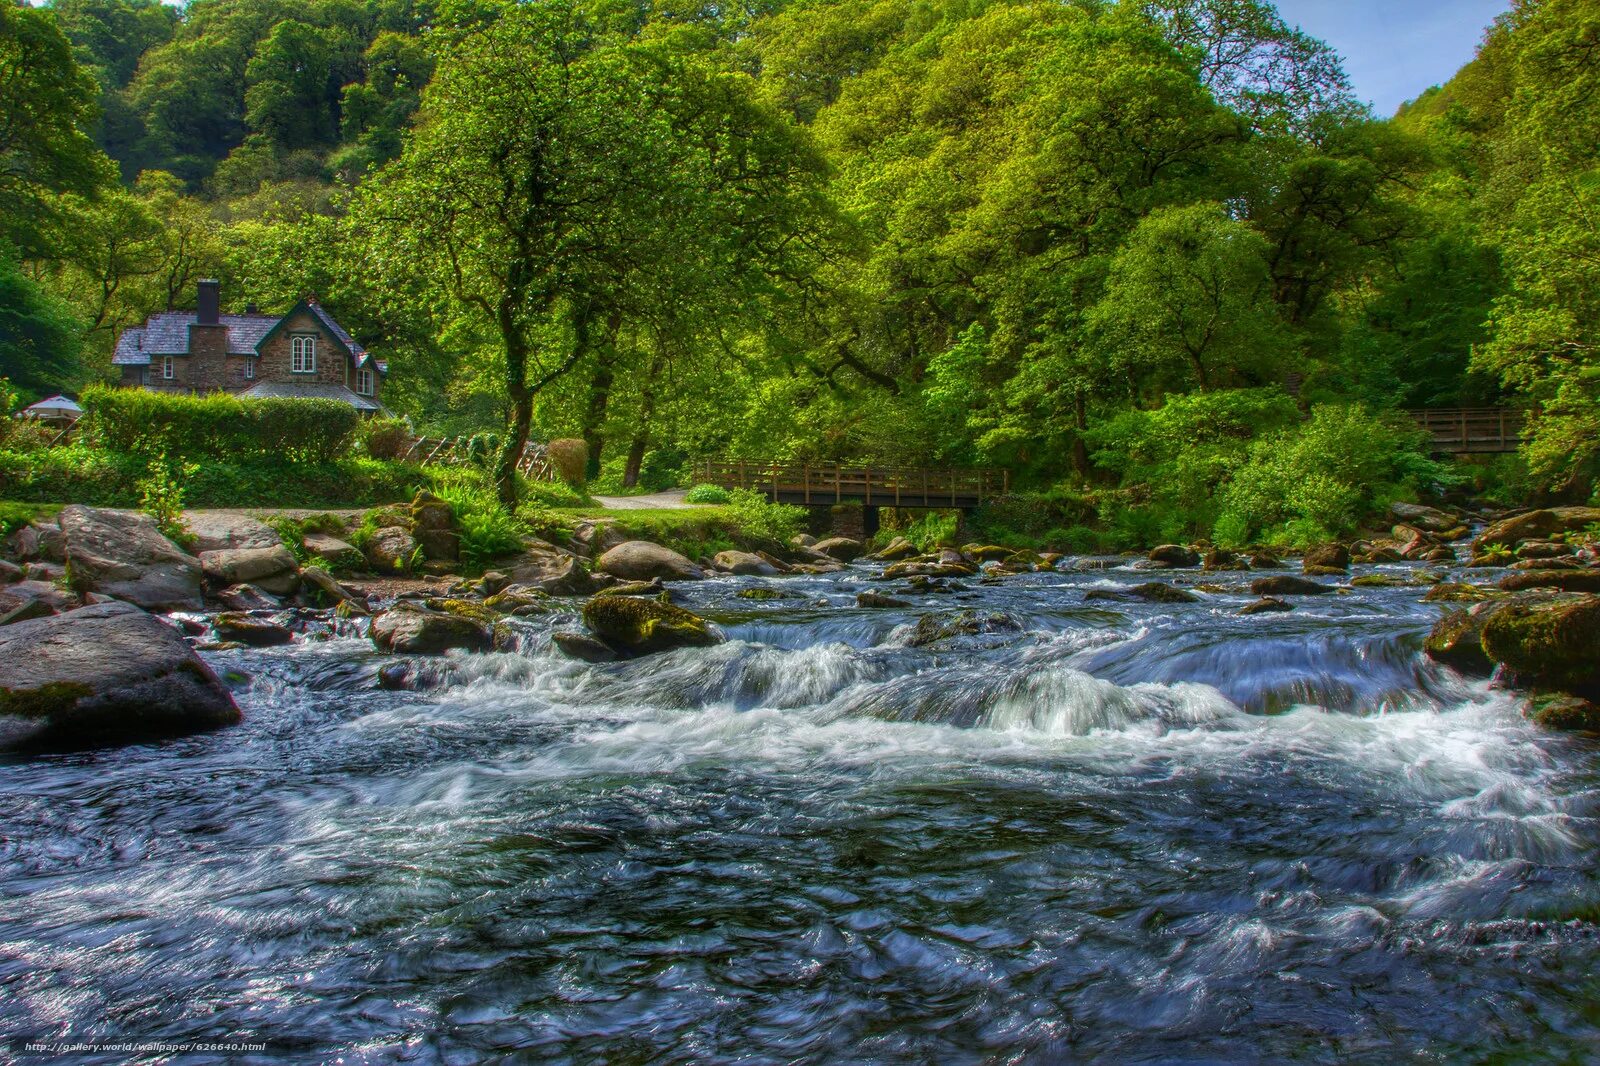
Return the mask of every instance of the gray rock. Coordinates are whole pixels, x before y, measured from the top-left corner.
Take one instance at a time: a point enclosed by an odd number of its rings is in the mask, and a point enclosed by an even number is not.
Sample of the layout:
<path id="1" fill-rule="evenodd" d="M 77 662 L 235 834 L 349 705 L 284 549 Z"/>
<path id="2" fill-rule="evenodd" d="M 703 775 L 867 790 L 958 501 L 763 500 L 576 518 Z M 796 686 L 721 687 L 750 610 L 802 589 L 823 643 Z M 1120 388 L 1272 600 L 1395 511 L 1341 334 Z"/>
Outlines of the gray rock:
<path id="1" fill-rule="evenodd" d="M 339 583 L 324 568 L 313 566 L 308 566 L 301 571 L 302 580 L 320 593 L 321 598 L 336 605 L 349 602 L 366 608 L 365 599 L 356 595 Z"/>
<path id="2" fill-rule="evenodd" d="M 781 572 L 778 568 L 756 554 L 733 550 L 718 552 L 713 561 L 719 570 L 739 576 L 772 576 Z"/>
<path id="3" fill-rule="evenodd" d="M 63 565 L 50 562 L 37 561 L 26 564 L 23 570 L 23 577 L 27 580 L 47 583 L 61 581 L 65 576 L 66 572 Z"/>
<path id="4" fill-rule="evenodd" d="M 833 537 L 821 540 L 810 546 L 813 550 L 839 562 L 848 563 L 860 557 L 866 550 L 861 541 L 846 537 Z"/>
<path id="5" fill-rule="evenodd" d="M 65 544 L 62 532 L 57 523 L 34 523 L 16 530 L 9 539 L 7 545 L 10 554 L 19 561 L 39 560 L 59 563 L 65 561 Z"/>
<path id="6" fill-rule="evenodd" d="M 1431 507 L 1397 501 L 1391 505 L 1390 512 L 1400 521 L 1411 526 L 1434 533 L 1443 533 L 1451 531 L 1462 524 L 1459 519 L 1441 510 Z"/>
<path id="7" fill-rule="evenodd" d="M 234 642 L 255 647 L 275 646 L 290 643 L 293 638 L 292 632 L 288 627 L 266 618 L 258 618 L 243 612 L 226 612 L 216 616 L 211 622 L 219 642 Z"/>
<path id="8" fill-rule="evenodd" d="M 277 532 L 263 522 L 247 515 L 222 512 L 201 512 L 191 511 L 184 514 L 185 525 L 196 538 L 195 550 L 200 553 L 223 550 L 271 548 L 281 546 L 283 542 Z"/>
<path id="9" fill-rule="evenodd" d="M 579 596 L 593 594 L 601 585 L 581 564 L 576 557 L 568 555 L 550 560 L 539 568 L 527 567 L 520 568 L 512 572 L 512 585 L 524 586 L 554 596 Z"/>
<path id="10" fill-rule="evenodd" d="M 381 573 L 397 573 L 408 572 L 411 568 L 418 545 L 411 533 L 399 526 L 387 526 L 375 531 L 366 546 L 366 558 L 375 571 Z"/>
<path id="11" fill-rule="evenodd" d="M 1275 613 L 1288 612 L 1294 610 L 1294 606 L 1286 601 L 1275 597 L 1264 597 L 1240 609 L 1237 614 L 1244 615 L 1252 615 L 1262 613 Z"/>
<path id="12" fill-rule="evenodd" d="M 486 651 L 493 647 L 493 635 L 488 627 L 472 619 L 441 611 L 433 611 L 408 602 L 403 602 L 373 619 L 370 633 L 373 643 L 382 650 L 403 654 L 435 654 L 454 649 Z"/>
<path id="13" fill-rule="evenodd" d="M 1334 593 L 1337 588 L 1305 578 L 1293 575 L 1277 575 L 1256 580 L 1251 583 L 1250 589 L 1253 594 L 1265 597 L 1289 595 L 1321 595 Z"/>
<path id="14" fill-rule="evenodd" d="M 81 592 L 96 592 L 154 611 L 197 610 L 201 607 L 201 571 L 199 562 L 161 535 L 153 519 L 141 513 L 98 509 L 75 505 L 61 511 L 60 522 L 74 587 Z"/>
<path id="15" fill-rule="evenodd" d="M 856 605 L 860 608 L 883 609 L 891 609 L 908 608 L 913 606 L 911 603 L 873 591 L 865 591 L 857 594 Z"/>
<path id="16" fill-rule="evenodd" d="M 0 585 L 15 583 L 24 579 L 24 570 L 15 564 L 5 560 L 0 560 Z"/>
<path id="17" fill-rule="evenodd" d="M 272 547 L 225 549 L 200 552 L 199 560 L 206 582 L 213 587 L 224 587 L 246 583 L 251 583 L 274 595 L 288 595 L 297 590 L 300 583 L 298 562 L 282 543 Z"/>
<path id="18" fill-rule="evenodd" d="M 1135 586 L 1123 587 L 1115 589 L 1092 589 L 1085 596 L 1085 601 L 1108 600 L 1137 600 L 1160 603 L 1187 603 L 1198 602 L 1199 598 L 1186 591 L 1161 582 L 1148 582 Z"/>
<path id="19" fill-rule="evenodd" d="M 1159 568 L 1189 568 L 1201 566 L 1202 561 L 1200 554 L 1187 546 L 1167 544 L 1158 546 L 1150 551 L 1147 556 L 1147 561 Z"/>
<path id="20" fill-rule="evenodd" d="M 51 616 L 59 613 L 46 600 L 36 598 L 24 601 L 19 605 L 7 611 L 0 612 L 0 627 L 17 623 Z"/>
<path id="21" fill-rule="evenodd" d="M 574 529 L 569 541 L 574 551 L 587 558 L 594 558 L 627 541 L 627 537 L 609 520 L 582 522 Z"/>
<path id="22" fill-rule="evenodd" d="M 108 603 L 0 629 L 0 713 L 8 724 L 7 745 L 36 748 L 80 748 L 190 734 L 237 723 L 242 717 L 230 694 L 207 665 L 194 654 L 176 630 L 128 603 Z"/>
<path id="23" fill-rule="evenodd" d="M 365 559 L 361 553 L 348 542 L 330 534 L 313 532 L 305 534 L 302 541 L 304 550 L 312 557 L 322 560 L 332 567 L 355 568 L 364 565 Z"/>
<path id="24" fill-rule="evenodd" d="M 622 543 L 605 552 L 596 563 L 597 570 L 624 580 L 649 580 L 656 577 L 665 580 L 696 580 L 704 577 L 703 571 L 683 555 L 662 546 L 646 541 L 635 540 Z"/>
<path id="25" fill-rule="evenodd" d="M 231 611 L 276 610 L 282 603 L 275 597 L 250 584 L 239 584 L 220 590 L 215 596 L 216 600 Z"/>
<path id="26" fill-rule="evenodd" d="M 586 662 L 595 663 L 615 661 L 620 657 L 618 652 L 604 641 L 585 633 L 566 631 L 552 632 L 552 641 L 561 652 L 571 658 Z"/>

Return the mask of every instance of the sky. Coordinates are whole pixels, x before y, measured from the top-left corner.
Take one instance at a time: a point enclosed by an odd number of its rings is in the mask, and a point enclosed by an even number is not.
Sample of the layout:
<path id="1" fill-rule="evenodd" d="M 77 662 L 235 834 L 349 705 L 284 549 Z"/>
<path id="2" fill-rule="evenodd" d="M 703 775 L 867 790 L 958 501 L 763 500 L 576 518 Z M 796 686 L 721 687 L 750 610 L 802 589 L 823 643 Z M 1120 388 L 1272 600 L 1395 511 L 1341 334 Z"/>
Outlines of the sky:
<path id="1" fill-rule="evenodd" d="M 1510 0 L 1275 0 L 1282 17 L 1330 45 L 1340 53 L 1357 95 L 1369 102 L 1380 116 L 1391 116 L 1403 102 L 1413 99 L 1431 86 L 1448 81 L 1459 68 L 1471 60 L 1488 24 L 1511 6 Z"/>

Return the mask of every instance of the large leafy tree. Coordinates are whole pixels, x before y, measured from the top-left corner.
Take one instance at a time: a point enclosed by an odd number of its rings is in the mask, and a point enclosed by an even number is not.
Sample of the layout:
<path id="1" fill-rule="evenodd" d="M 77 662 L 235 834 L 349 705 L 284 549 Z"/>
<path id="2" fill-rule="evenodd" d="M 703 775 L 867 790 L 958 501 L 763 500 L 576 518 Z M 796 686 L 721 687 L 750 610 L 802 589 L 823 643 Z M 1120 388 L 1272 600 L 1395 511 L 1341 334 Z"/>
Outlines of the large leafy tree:
<path id="1" fill-rule="evenodd" d="M 754 263 L 781 270 L 800 227 L 793 222 L 814 203 L 805 180 L 821 168 L 770 111 L 744 100 L 742 77 L 695 66 L 660 48 L 603 42 L 573 7 L 555 3 L 503 9 L 485 24 L 470 28 L 448 49 L 426 94 L 416 135 L 403 156 L 366 187 L 357 215 L 372 227 L 374 266 L 403 275 L 422 273 L 440 297 L 465 311 L 496 343 L 511 420 L 496 475 L 504 498 L 516 498 L 515 467 L 529 435 L 535 399 L 594 352 L 597 336 L 619 317 L 705 312 L 738 294 Z"/>

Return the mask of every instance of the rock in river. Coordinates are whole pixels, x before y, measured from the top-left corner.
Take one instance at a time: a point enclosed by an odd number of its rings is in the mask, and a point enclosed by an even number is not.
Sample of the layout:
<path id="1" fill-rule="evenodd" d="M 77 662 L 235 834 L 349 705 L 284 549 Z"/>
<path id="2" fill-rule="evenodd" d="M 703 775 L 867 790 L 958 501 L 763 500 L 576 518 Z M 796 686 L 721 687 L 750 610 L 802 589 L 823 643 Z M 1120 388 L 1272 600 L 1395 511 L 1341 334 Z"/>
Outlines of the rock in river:
<path id="1" fill-rule="evenodd" d="M 296 558 L 281 544 L 271 547 L 224 549 L 200 552 L 199 559 L 204 577 L 213 589 L 246 583 L 252 584 L 273 595 L 287 595 L 297 590 L 300 583 L 299 569 Z"/>
<path id="2" fill-rule="evenodd" d="M 720 643 L 722 639 L 704 620 L 684 609 L 654 600 L 615 596 L 600 596 L 587 601 L 581 613 L 585 624 L 597 637 L 613 647 L 640 654 L 662 651 L 688 646 L 707 646 Z"/>
<path id="3" fill-rule="evenodd" d="M 1310 595 L 1332 594 L 1336 591 L 1335 587 L 1293 575 L 1279 575 L 1258 579 L 1252 582 L 1250 588 L 1252 593 L 1259 596 Z"/>
<path id="4" fill-rule="evenodd" d="M 61 511 L 60 522 L 73 584 L 79 591 L 100 593 L 154 611 L 197 610 L 201 607 L 201 564 L 162 535 L 151 517 L 135 512 L 106 510 L 73 505 Z"/>
<path id="5" fill-rule="evenodd" d="M 5 746 L 74 748 L 133 742 L 205 731 L 240 722 L 241 714 L 227 690 L 173 628 L 132 605 L 116 602 L 87 607 L 56 616 L 0 628 L 0 716 L 4 716 Z"/>
<path id="6" fill-rule="evenodd" d="M 1487 658 L 1508 670 L 1519 684 L 1542 690 L 1558 690 L 1588 697 L 1600 696 L 1600 596 L 1560 597 L 1542 602 L 1518 601 L 1495 606 L 1482 624 L 1481 644 Z"/>
<path id="7" fill-rule="evenodd" d="M 475 619 L 456 614 L 428 609 L 403 601 L 373 620 L 370 633 L 373 643 L 381 649 L 401 654 L 434 654 L 453 649 L 487 651 L 493 646 L 493 634 L 490 627 Z"/>
<path id="8" fill-rule="evenodd" d="M 604 553 L 596 563 L 596 570 L 626 580 L 649 580 L 655 578 L 666 580 L 690 580 L 703 578 L 704 574 L 695 564 L 679 553 L 648 541 L 633 540 L 622 543 Z"/>

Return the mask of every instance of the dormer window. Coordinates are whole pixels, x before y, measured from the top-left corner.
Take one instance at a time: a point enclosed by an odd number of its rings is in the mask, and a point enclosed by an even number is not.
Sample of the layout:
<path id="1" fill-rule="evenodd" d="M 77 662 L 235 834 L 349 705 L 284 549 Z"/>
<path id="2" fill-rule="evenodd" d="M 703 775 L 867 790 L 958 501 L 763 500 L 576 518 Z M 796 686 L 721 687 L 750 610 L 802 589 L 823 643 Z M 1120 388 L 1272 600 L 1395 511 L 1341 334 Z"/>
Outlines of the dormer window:
<path id="1" fill-rule="evenodd" d="M 316 372 L 316 337 L 312 335 L 291 337 L 291 373 L 312 374 Z"/>
<path id="2" fill-rule="evenodd" d="M 371 369 L 362 369 L 357 372 L 356 380 L 358 393 L 363 396 L 372 396 L 375 388 L 374 373 Z"/>

